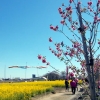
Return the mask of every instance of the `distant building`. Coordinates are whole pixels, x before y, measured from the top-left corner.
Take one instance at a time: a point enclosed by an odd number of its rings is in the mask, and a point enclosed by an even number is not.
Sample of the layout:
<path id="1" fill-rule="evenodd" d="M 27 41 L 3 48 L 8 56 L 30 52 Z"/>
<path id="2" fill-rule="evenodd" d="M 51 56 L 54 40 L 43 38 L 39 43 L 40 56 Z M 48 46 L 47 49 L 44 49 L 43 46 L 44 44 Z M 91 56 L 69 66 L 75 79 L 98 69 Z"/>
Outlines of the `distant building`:
<path id="1" fill-rule="evenodd" d="M 36 77 L 36 75 L 34 74 L 32 74 L 32 79 Z"/>
<path id="2" fill-rule="evenodd" d="M 56 71 L 53 71 L 44 75 L 42 76 L 48 79 L 46 80 L 59 80 L 60 78 L 59 72 L 58 74 Z"/>
<path id="3" fill-rule="evenodd" d="M 20 77 L 16 77 L 11 80 L 15 81 L 20 81 Z"/>
<path id="4" fill-rule="evenodd" d="M 34 77 L 36 78 L 32 78 L 32 80 L 37 81 L 46 81 L 48 79 L 44 77 Z"/>

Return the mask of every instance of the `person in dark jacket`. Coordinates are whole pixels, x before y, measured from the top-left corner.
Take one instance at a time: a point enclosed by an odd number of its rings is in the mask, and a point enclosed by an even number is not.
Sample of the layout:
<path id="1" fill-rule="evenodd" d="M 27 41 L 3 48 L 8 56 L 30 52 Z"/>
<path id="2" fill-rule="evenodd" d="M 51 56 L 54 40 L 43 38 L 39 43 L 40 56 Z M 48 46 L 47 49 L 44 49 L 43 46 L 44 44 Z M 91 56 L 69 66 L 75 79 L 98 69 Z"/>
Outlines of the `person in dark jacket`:
<path id="1" fill-rule="evenodd" d="M 78 79 L 77 78 L 75 79 L 76 83 L 76 88 L 78 92 Z"/>
<path id="2" fill-rule="evenodd" d="M 68 79 L 65 79 L 65 84 L 66 90 L 70 91 L 69 90 L 69 84 Z"/>

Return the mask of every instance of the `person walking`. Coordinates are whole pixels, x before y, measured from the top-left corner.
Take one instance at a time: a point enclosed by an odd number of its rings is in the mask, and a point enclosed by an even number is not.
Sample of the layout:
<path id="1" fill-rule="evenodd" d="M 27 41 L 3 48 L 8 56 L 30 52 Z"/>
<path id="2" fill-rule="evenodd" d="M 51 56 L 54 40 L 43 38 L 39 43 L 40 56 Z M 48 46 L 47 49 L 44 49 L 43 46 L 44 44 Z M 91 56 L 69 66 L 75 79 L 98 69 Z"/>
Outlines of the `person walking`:
<path id="1" fill-rule="evenodd" d="M 65 84 L 66 90 L 70 91 L 69 90 L 69 84 L 68 79 L 65 79 Z"/>
<path id="2" fill-rule="evenodd" d="M 73 79 L 72 80 L 70 83 L 71 89 L 73 94 L 75 94 L 77 85 L 76 81 Z"/>
<path id="3" fill-rule="evenodd" d="M 76 80 L 76 86 L 78 92 L 78 79 L 76 77 L 75 82 Z"/>

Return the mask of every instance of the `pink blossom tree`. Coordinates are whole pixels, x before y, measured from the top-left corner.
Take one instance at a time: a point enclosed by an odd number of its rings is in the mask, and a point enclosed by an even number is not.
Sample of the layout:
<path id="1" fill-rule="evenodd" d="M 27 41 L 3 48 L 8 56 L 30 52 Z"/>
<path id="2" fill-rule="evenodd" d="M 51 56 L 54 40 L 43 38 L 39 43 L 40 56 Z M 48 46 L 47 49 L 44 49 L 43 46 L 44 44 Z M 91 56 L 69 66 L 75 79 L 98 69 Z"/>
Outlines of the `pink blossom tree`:
<path id="1" fill-rule="evenodd" d="M 77 0 L 77 2 L 76 2 L 73 0 L 69 0 L 69 5 L 67 6 L 66 7 L 64 3 L 62 4 L 63 10 L 60 6 L 58 9 L 58 11 L 62 18 L 61 22 L 59 22 L 63 25 L 61 26 L 65 26 L 69 29 L 75 38 L 73 39 L 75 40 L 70 39 L 64 32 L 63 27 L 60 31 L 58 24 L 57 26 L 50 25 L 50 29 L 54 30 L 55 31 L 59 32 L 66 36 L 67 40 L 68 39 L 71 43 L 72 41 L 73 47 L 70 47 L 66 46 L 67 50 L 70 50 L 63 53 L 58 44 L 57 47 L 58 52 L 56 52 L 52 50 L 52 54 L 53 52 L 57 57 L 61 58 L 60 57 L 62 53 L 66 55 L 66 56 L 70 56 L 72 59 L 72 57 L 76 57 L 81 64 L 82 67 L 85 66 L 86 71 L 88 75 L 89 84 L 90 88 L 90 94 L 91 100 L 96 100 L 97 98 L 96 99 L 95 82 L 95 73 L 100 65 L 100 60 L 97 56 L 96 58 L 95 55 L 97 51 L 100 47 L 100 40 L 98 40 L 98 46 L 96 50 L 94 50 L 95 45 L 96 41 L 96 37 L 98 32 L 98 29 L 100 21 L 100 15 L 99 17 L 100 11 L 100 0 L 95 1 L 96 3 L 95 7 L 94 8 L 92 0 L 88 1 L 86 6 L 83 5 L 82 2 Z M 77 17 L 75 20 L 74 17 L 73 13 L 75 14 L 76 12 Z M 84 58 L 82 60 L 82 56 L 79 55 L 83 54 Z M 52 40 L 53 39 L 49 38 L 49 41 L 52 42 Z M 91 21 L 91 22 L 88 21 L 90 17 Z M 77 30 L 79 34 L 76 34 L 76 32 Z M 63 58 L 60 59 L 63 60 Z"/>
<path id="2" fill-rule="evenodd" d="M 62 43 L 54 43 L 54 42 L 50 36 L 49 41 L 50 42 L 52 42 L 55 46 L 56 50 L 55 50 L 50 47 L 49 46 L 49 50 L 50 50 L 53 55 L 54 53 L 54 57 L 55 55 L 59 60 L 64 62 L 67 68 L 68 66 L 68 69 L 72 69 L 71 70 L 75 75 L 76 77 L 78 75 L 79 77 L 79 73 L 82 74 L 86 75 L 84 74 L 86 74 L 85 71 L 86 73 L 85 69 L 86 71 L 85 66 L 85 61 L 81 59 L 83 58 L 79 57 L 82 52 L 83 54 L 83 50 L 80 48 L 82 47 L 81 44 L 78 44 L 77 46 L 76 45 L 76 41 L 74 44 L 74 45 L 73 44 L 72 47 L 66 46 L 68 45 L 66 45 L 61 42 Z M 82 68 L 80 69 L 74 65 L 71 61 L 73 58 L 76 58 L 76 62 L 79 62 Z M 75 47 L 74 49 L 73 46 L 75 46 L 76 46 L 76 49 Z M 65 47 L 65 50 L 62 49 Z M 63 48 L 61 48 L 62 46 L 63 45 Z M 69 74 L 70 76 L 72 75 L 70 74 Z M 66 73 L 68 73 L 67 71 Z"/>

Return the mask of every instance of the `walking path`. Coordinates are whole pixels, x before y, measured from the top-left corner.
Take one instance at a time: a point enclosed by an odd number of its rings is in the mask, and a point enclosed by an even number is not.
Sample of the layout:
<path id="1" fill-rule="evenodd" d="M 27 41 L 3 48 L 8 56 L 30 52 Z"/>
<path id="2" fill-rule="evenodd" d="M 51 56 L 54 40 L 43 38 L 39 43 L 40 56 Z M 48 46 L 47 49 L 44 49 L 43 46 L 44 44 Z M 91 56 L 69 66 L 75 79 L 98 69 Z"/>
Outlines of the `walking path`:
<path id="1" fill-rule="evenodd" d="M 64 91 L 59 93 L 53 94 L 49 96 L 48 95 L 39 100 L 43 100 L 41 99 L 46 100 L 74 100 L 75 97 L 79 97 L 77 96 L 81 93 L 77 92 L 75 93 L 77 94 L 73 95 L 72 92 L 66 92 Z"/>
<path id="2" fill-rule="evenodd" d="M 51 94 L 46 94 L 43 96 L 36 98 L 31 99 L 34 100 L 75 100 L 75 98 L 78 98 L 80 96 L 81 92 L 75 91 L 77 92 L 73 95 L 70 89 L 68 93 L 68 91 L 65 91 L 65 89 L 57 91 L 55 94 L 49 93 Z"/>

